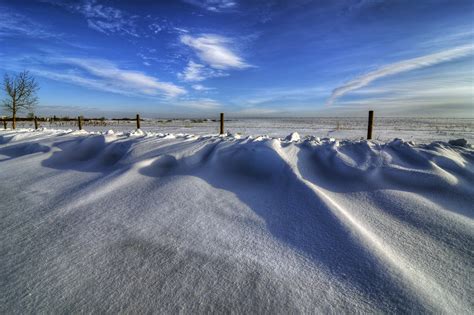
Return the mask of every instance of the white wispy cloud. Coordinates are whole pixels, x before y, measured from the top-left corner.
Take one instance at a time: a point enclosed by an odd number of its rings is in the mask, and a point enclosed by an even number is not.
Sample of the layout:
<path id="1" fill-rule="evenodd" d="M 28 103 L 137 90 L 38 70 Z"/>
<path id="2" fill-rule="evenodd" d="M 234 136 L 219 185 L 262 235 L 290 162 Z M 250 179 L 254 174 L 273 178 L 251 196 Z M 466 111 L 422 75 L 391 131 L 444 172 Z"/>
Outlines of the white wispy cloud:
<path id="1" fill-rule="evenodd" d="M 174 30 L 179 33 L 189 33 L 189 31 L 183 28 L 175 27 L 173 27 L 173 31 Z"/>
<path id="2" fill-rule="evenodd" d="M 70 65 L 77 66 L 81 68 L 105 83 L 115 89 L 130 91 L 152 96 L 163 95 L 173 97 L 186 93 L 185 89 L 172 83 L 164 82 L 159 81 L 157 78 L 150 76 L 138 71 L 126 70 L 118 68 L 116 65 L 108 61 L 93 59 L 69 58 L 61 58 L 59 62 Z"/>
<path id="3" fill-rule="evenodd" d="M 351 106 L 370 107 L 374 109 L 381 109 L 385 110 L 386 107 L 392 106 L 400 112 L 411 110 L 411 108 L 421 108 L 430 104 L 434 106 L 453 106 L 451 113 L 455 112 L 457 106 L 470 104 L 472 108 L 472 101 L 474 97 L 473 81 L 472 76 L 472 61 L 466 59 L 460 66 L 444 67 L 437 70 L 436 73 L 420 73 L 412 77 L 408 80 L 400 78 L 378 86 L 366 87 L 353 92 L 354 99 L 348 100 L 342 100 L 333 106 Z"/>
<path id="4" fill-rule="evenodd" d="M 208 91 L 213 90 L 216 88 L 207 87 L 201 84 L 195 84 L 191 86 L 194 90 L 199 91 Z"/>
<path id="5" fill-rule="evenodd" d="M 56 72 L 51 70 L 39 69 L 34 68 L 29 71 L 35 75 L 62 82 L 66 82 L 85 87 L 93 89 L 117 94 L 128 95 L 136 95 L 131 91 L 123 90 L 115 86 L 109 84 L 105 81 L 84 76 L 82 74 L 73 72 Z"/>
<path id="6" fill-rule="evenodd" d="M 123 34 L 127 34 L 135 37 L 139 37 L 136 29 L 136 25 L 133 17 L 132 17 L 118 9 L 100 4 L 95 0 L 87 0 L 81 4 L 76 5 L 74 8 L 79 12 L 84 15 L 87 19 L 88 26 L 106 34 L 116 33 Z"/>
<path id="7" fill-rule="evenodd" d="M 113 7 L 101 4 L 96 0 L 85 0 L 72 4 L 69 2 L 54 0 L 41 0 L 41 1 L 56 5 L 63 7 L 72 12 L 78 13 L 84 16 L 87 20 L 87 24 L 90 28 L 108 35 L 113 33 L 130 35 L 135 37 L 139 37 L 136 24 L 135 22 L 136 16 L 132 16 L 123 11 Z"/>
<path id="8" fill-rule="evenodd" d="M 153 56 L 156 55 L 156 51 L 149 51 L 147 55 L 146 55 L 143 53 L 137 53 L 137 57 L 141 58 L 144 61 L 142 62 L 146 62 L 149 64 L 151 64 L 151 62 L 157 62 L 161 61 L 161 59 L 157 57 Z"/>
<path id="9" fill-rule="evenodd" d="M 200 98 L 202 99 L 197 99 L 193 100 L 183 101 L 176 103 L 177 106 L 186 107 L 186 108 L 202 110 L 214 110 L 222 106 L 219 102 L 213 99 L 207 98 Z"/>
<path id="10" fill-rule="evenodd" d="M 0 6 L 0 38 L 4 37 L 19 36 L 44 39 L 45 38 L 56 38 L 60 36 L 47 30 L 41 25 L 35 22 L 29 18 L 19 13 L 13 11 L 5 7 Z"/>
<path id="11" fill-rule="evenodd" d="M 157 34 L 163 30 L 163 28 L 160 24 L 155 22 L 156 23 L 152 23 L 147 27 L 155 34 Z"/>
<path id="12" fill-rule="evenodd" d="M 194 61 L 189 61 L 187 66 L 182 73 L 178 73 L 178 77 L 186 81 L 201 81 L 206 79 L 206 78 L 202 73 L 202 69 L 206 68 L 203 65 L 195 63 Z"/>
<path id="13" fill-rule="evenodd" d="M 188 3 L 207 10 L 210 11 L 217 12 L 221 12 L 231 10 L 236 8 L 237 6 L 237 2 L 232 0 L 184 0 L 184 2 Z"/>
<path id="14" fill-rule="evenodd" d="M 97 2 L 97 0 L 86 0 L 76 6 L 76 9 L 82 12 L 86 17 L 91 18 L 101 18 L 109 20 L 110 19 L 117 19 L 122 18 L 122 14 L 121 10 L 111 7 L 102 5 Z"/>
<path id="15" fill-rule="evenodd" d="M 93 89 L 103 91 L 130 96 L 134 96 L 158 98 L 172 98 L 183 95 L 187 93 L 186 89 L 169 82 L 162 82 L 158 78 L 151 76 L 139 71 L 127 70 L 121 68 L 109 61 L 100 59 L 68 58 L 53 56 L 46 57 L 42 56 L 28 56 L 28 60 L 30 72 L 36 75 L 62 82 L 66 82 Z M 7 59 L 14 64 L 23 64 L 20 60 Z M 58 65 L 61 65 L 61 70 L 58 70 Z"/>
<path id="16" fill-rule="evenodd" d="M 339 87 L 333 90 L 331 95 L 326 104 L 331 106 L 336 100 L 336 99 L 350 92 L 361 88 L 376 80 L 384 77 L 431 66 L 463 57 L 473 54 L 474 50 L 474 45 L 465 45 L 431 54 L 416 58 L 409 59 L 387 65 L 354 79 Z"/>
<path id="17" fill-rule="evenodd" d="M 196 37 L 189 35 L 181 35 L 180 38 L 181 42 L 193 49 L 201 61 L 213 68 L 218 69 L 242 69 L 250 67 L 245 61 L 228 47 L 232 42 L 232 40 L 226 37 L 212 34 L 204 34 Z"/>
<path id="18" fill-rule="evenodd" d="M 323 98 L 327 95 L 327 87 L 323 86 L 317 86 L 299 87 L 295 88 L 290 86 L 283 86 L 285 87 L 262 88 L 256 88 L 251 91 L 248 91 L 240 96 L 235 96 L 234 101 L 241 106 L 255 107 L 278 103 L 294 104 L 303 103 L 319 104 Z"/>
<path id="19" fill-rule="evenodd" d="M 146 37 L 153 38 L 163 33 L 175 35 L 176 36 L 180 34 L 188 33 L 189 31 L 183 28 L 180 28 L 173 19 L 155 16 L 150 14 L 140 17 L 141 23 L 138 23 L 137 31 L 141 36 Z"/>
<path id="20" fill-rule="evenodd" d="M 220 70 L 212 69 L 201 64 L 195 62 L 191 60 L 186 67 L 181 73 L 178 73 L 178 78 L 184 81 L 191 82 L 197 82 L 205 80 L 209 78 L 226 76 L 227 74 Z"/>

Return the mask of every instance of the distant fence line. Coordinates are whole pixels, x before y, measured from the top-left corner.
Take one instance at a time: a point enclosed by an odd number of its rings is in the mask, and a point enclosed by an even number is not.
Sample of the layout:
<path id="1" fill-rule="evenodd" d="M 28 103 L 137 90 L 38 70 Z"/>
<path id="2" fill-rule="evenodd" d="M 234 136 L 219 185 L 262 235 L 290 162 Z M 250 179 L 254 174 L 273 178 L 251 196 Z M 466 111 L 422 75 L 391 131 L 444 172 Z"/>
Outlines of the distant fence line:
<path id="1" fill-rule="evenodd" d="M 65 117 L 55 117 L 57 116 L 49 117 L 39 117 L 35 116 L 38 121 L 46 122 L 77 121 L 77 118 Z M 135 118 L 114 118 L 108 119 L 103 117 L 99 118 L 86 118 L 82 117 L 83 121 L 111 121 L 109 120 L 118 121 L 134 121 L 137 119 Z M 35 117 L 17 117 L 15 120 L 18 122 L 23 121 L 34 121 Z M 9 122 L 13 120 L 11 117 L 7 117 L 9 118 L 3 118 L 2 120 Z"/>
<path id="2" fill-rule="evenodd" d="M 92 123 L 96 126 L 106 126 L 105 120 L 110 120 L 119 122 L 120 121 L 135 121 L 137 129 L 140 129 L 140 122 L 143 121 L 138 113 L 135 118 L 118 118 L 106 119 L 105 117 L 95 118 L 85 118 L 82 116 L 78 116 L 77 118 L 63 117 L 51 116 L 53 117 L 37 117 L 37 116 L 25 118 L 18 117 L 14 120 L 17 122 L 26 121 L 32 121 L 34 124 L 35 130 L 39 128 L 38 122 L 64 122 L 77 121 L 77 125 L 79 130 L 83 130 L 83 123 L 86 122 Z M 367 134 L 367 139 L 371 141 L 372 137 L 374 120 L 374 111 L 370 110 L 368 115 Z M 219 126 L 219 131 L 220 135 L 224 135 L 224 113 L 220 113 Z M 8 122 L 12 122 L 14 118 L 2 118 L 4 129 L 7 129 Z M 211 120 L 216 122 L 218 120 Z"/>

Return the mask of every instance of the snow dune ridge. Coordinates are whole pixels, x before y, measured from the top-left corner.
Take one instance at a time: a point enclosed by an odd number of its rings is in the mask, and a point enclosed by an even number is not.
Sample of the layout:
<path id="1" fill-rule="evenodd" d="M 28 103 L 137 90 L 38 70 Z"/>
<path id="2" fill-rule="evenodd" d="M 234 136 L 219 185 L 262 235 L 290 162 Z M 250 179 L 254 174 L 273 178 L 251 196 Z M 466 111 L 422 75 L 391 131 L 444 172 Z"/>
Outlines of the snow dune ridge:
<path id="1" fill-rule="evenodd" d="M 23 309 L 65 311 L 89 310 L 124 311 L 236 311 L 285 313 L 289 311 L 416 311 L 472 313 L 474 286 L 471 281 L 474 233 L 474 152 L 469 144 L 436 142 L 419 145 L 398 139 L 387 143 L 310 138 L 301 139 L 296 133 L 282 139 L 262 137 L 170 135 L 136 131 L 128 133 L 95 133 L 49 130 L 34 131 L 0 132 L 1 199 L 5 201 L 1 211 L 0 238 L 4 263 L 1 268 L 0 298 L 3 312 Z M 15 176 L 20 169 L 23 176 Z"/>

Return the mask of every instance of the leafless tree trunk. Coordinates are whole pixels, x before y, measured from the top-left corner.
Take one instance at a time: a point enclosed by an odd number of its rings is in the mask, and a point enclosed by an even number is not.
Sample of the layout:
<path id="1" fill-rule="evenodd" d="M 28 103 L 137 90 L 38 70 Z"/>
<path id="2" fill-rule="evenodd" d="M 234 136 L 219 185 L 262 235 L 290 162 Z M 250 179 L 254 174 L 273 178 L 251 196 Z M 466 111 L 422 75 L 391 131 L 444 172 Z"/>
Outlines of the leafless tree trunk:
<path id="1" fill-rule="evenodd" d="M 35 80 L 27 71 L 23 71 L 14 77 L 10 77 L 7 73 L 4 77 L 3 88 L 7 94 L 7 97 L 2 102 L 3 107 L 12 114 L 12 128 L 16 129 L 16 117 L 19 112 L 23 110 L 32 110 L 37 103 L 38 100 L 37 95 L 37 90 L 40 88 Z"/>

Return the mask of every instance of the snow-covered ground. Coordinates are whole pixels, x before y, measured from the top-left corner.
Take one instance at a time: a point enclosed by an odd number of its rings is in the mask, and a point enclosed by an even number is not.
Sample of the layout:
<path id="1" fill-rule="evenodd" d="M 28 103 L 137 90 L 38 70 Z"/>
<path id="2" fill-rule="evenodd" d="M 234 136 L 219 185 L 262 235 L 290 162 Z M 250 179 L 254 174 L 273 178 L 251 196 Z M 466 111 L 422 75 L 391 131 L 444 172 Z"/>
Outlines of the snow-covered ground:
<path id="1" fill-rule="evenodd" d="M 299 140 L 295 133 L 288 140 L 263 137 L 168 135 L 143 131 L 95 133 L 46 129 L 37 131 L 0 131 L 0 313 L 65 313 L 92 312 L 153 313 L 238 312 L 244 313 L 389 312 L 473 314 L 474 310 L 474 219 L 474 151 L 472 146 L 456 146 L 441 142 L 422 144 L 398 140 L 385 142 L 319 140 L 313 137 Z"/>
<path id="2" fill-rule="evenodd" d="M 244 119 L 230 118 L 225 120 L 225 130 L 233 134 L 239 133 L 244 136 L 251 135 L 267 135 L 273 137 L 284 137 L 292 132 L 297 132 L 302 136 L 310 135 L 323 138 L 328 137 L 339 139 L 359 140 L 367 136 L 367 118 L 300 118 Z M 428 143 L 434 141 L 446 141 L 450 139 L 465 138 L 470 142 L 474 142 L 474 119 L 432 118 L 390 118 L 376 117 L 374 127 L 373 138 L 383 141 L 389 141 L 396 138 L 423 143 Z M 202 135 L 218 133 L 219 122 L 210 120 L 193 119 L 145 119 L 141 124 L 141 130 L 165 133 L 182 133 Z M 104 132 L 110 129 L 117 131 L 130 131 L 136 127 L 135 121 L 109 121 L 103 123 L 85 123 L 84 128 L 89 131 L 100 131 Z M 77 124 L 74 120 L 70 122 L 41 123 L 42 127 L 59 129 L 77 129 Z M 33 128 L 33 122 L 21 122 L 20 127 Z"/>

